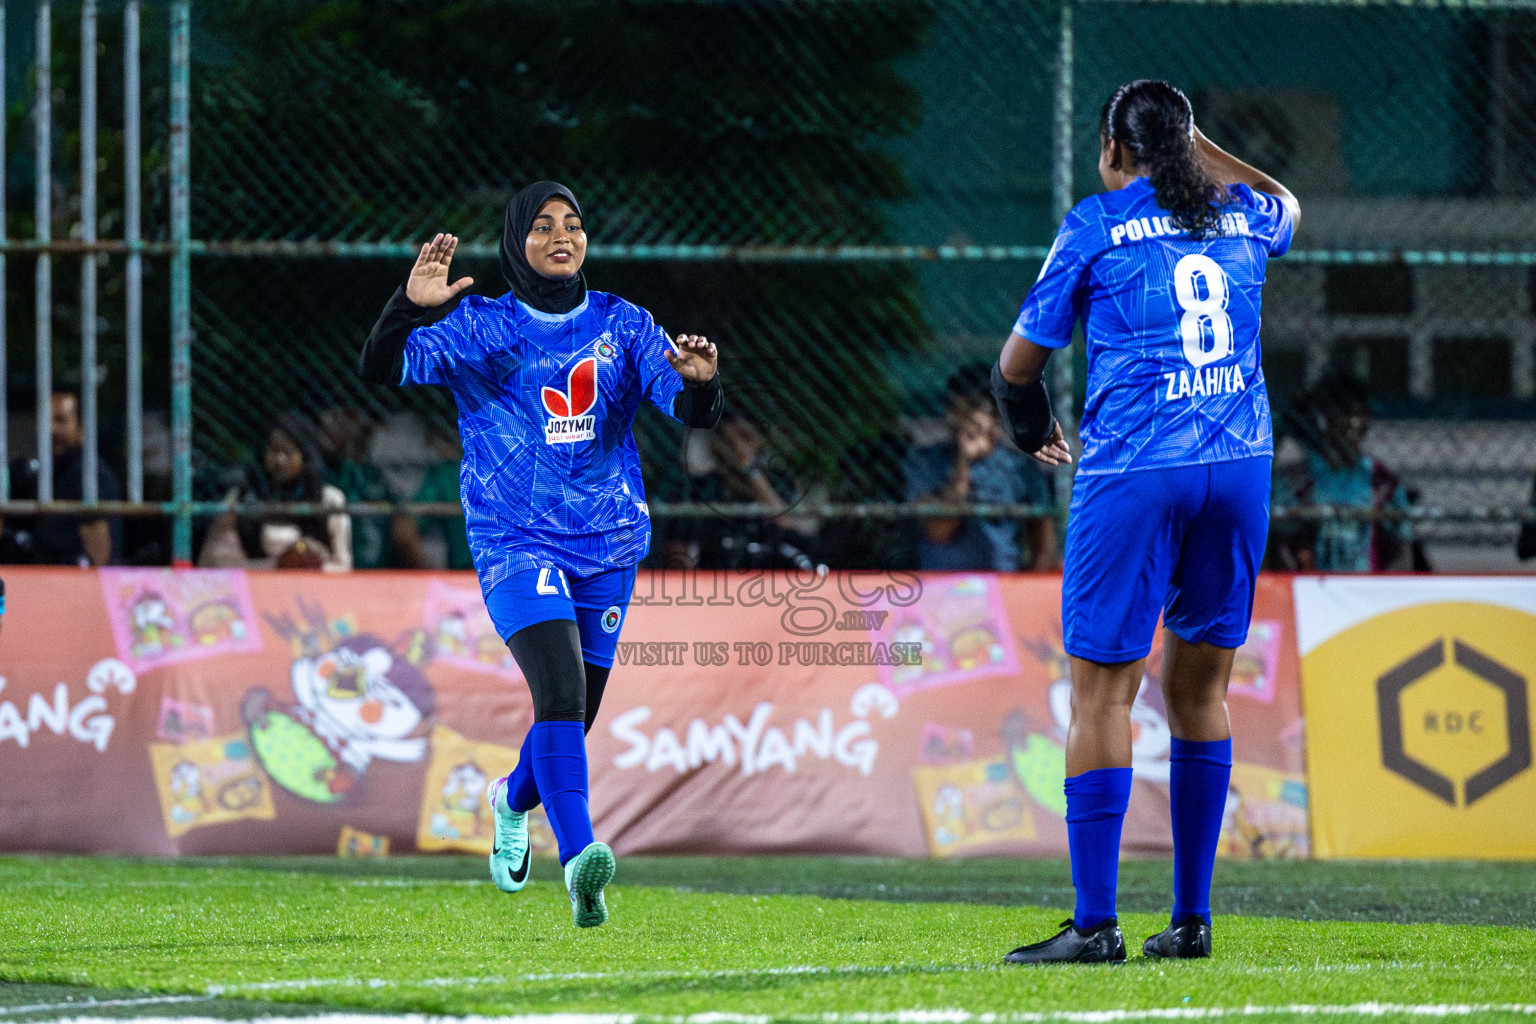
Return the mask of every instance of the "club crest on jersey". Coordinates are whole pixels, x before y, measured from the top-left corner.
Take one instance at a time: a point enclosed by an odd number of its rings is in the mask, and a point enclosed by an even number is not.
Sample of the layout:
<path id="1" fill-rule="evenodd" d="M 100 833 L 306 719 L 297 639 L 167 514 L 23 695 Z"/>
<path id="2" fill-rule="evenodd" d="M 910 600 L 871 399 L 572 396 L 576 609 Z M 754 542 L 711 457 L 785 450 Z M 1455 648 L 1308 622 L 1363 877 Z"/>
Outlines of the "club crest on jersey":
<path id="1" fill-rule="evenodd" d="M 542 402 L 550 417 L 546 422 L 546 444 L 569 443 L 593 439 L 595 435 L 595 415 L 589 413 L 596 401 L 596 358 L 590 356 L 578 362 L 567 377 L 567 390 L 563 392 L 554 387 L 544 386 L 541 391 Z"/>
<path id="2" fill-rule="evenodd" d="M 617 353 L 617 348 L 606 338 L 597 342 L 595 349 L 597 356 L 605 361 L 613 360 Z"/>

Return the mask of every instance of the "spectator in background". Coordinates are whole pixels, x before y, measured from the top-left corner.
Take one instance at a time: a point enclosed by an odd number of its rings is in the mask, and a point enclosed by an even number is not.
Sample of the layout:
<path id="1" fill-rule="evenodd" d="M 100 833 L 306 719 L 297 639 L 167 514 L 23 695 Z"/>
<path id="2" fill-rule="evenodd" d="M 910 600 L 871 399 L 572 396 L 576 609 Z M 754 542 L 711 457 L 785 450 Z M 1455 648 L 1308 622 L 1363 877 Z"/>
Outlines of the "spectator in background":
<path id="1" fill-rule="evenodd" d="M 836 502 L 896 504 L 906 501 L 906 487 L 902 471 L 912 441 L 903 429 L 891 428 L 869 439 L 855 443 L 841 453 L 837 461 L 836 486 L 833 497 Z M 911 521 L 870 517 L 831 519 L 822 530 L 823 550 L 835 554 L 840 567 L 888 570 L 917 568 L 917 544 L 915 526 Z"/>
<path id="2" fill-rule="evenodd" d="M 759 504 L 772 511 L 765 517 L 720 516 L 679 525 L 666 542 L 666 564 L 670 567 L 747 569 L 752 568 L 797 568 L 815 572 L 819 565 L 813 554 L 820 524 L 813 518 L 791 514 L 801 492 L 792 476 L 773 459 L 765 434 L 752 418 L 727 406 L 714 430 L 708 434 L 704 458 L 690 461 L 690 501 L 717 504 Z"/>
<path id="3" fill-rule="evenodd" d="M 1019 503 L 1049 507 L 1053 502 L 1053 480 L 1035 462 L 1003 442 L 1002 428 L 987 384 L 989 367 L 965 368 L 952 375 L 946 386 L 946 423 L 950 437 L 940 444 L 910 450 L 904 463 L 907 501 Z M 919 522 L 918 555 L 920 569 L 928 570 L 1043 570 L 1057 566 L 1057 526 L 1053 517 L 1045 516 L 1024 520 L 1029 553 L 1021 558 L 1017 519 L 928 518 Z"/>
<path id="4" fill-rule="evenodd" d="M 1521 527 L 1517 540 L 1517 555 L 1522 561 L 1536 557 L 1536 521 L 1526 521 Z M 1536 513 L 1536 479 L 1533 479 L 1533 485 L 1529 511 Z"/>
<path id="5" fill-rule="evenodd" d="M 281 514 L 265 515 L 255 520 L 238 521 L 234 511 L 220 516 L 210 527 L 197 563 L 202 567 L 275 568 L 304 568 L 338 572 L 352 569 L 351 518 L 344 513 L 298 517 Z M 347 502 L 341 490 L 325 483 L 314 427 L 300 413 L 289 411 L 275 414 L 264 433 L 265 447 L 260 463 L 247 471 L 245 482 L 228 493 L 228 501 L 306 502 L 341 507 Z"/>
<path id="6" fill-rule="evenodd" d="M 142 420 L 143 499 L 152 502 L 165 502 L 173 499 L 173 464 L 172 441 L 169 417 L 164 410 L 145 410 Z M 153 516 L 138 516 L 125 519 L 123 528 L 124 540 L 122 559 L 126 564 L 137 566 L 168 565 L 172 559 L 173 523 L 171 517 Z M 214 475 L 205 471 L 193 477 Z"/>
<path id="7" fill-rule="evenodd" d="M 1273 492 L 1274 505 L 1281 507 L 1329 505 L 1347 509 L 1406 509 L 1411 502 L 1395 474 L 1363 450 L 1372 417 L 1367 386 L 1358 377 L 1335 373 L 1324 378 L 1300 401 L 1290 420 L 1305 451 L 1299 464 L 1277 469 Z M 1340 519 L 1276 526 L 1279 567 L 1301 571 L 1364 572 L 1415 568 L 1410 525 L 1402 520 Z"/>
<path id="8" fill-rule="evenodd" d="M 403 499 L 419 494 L 425 482 L 427 468 L 440 458 L 432 450 L 425 425 L 421 417 L 412 410 L 390 414 L 372 430 L 367 447 L 367 460 L 381 472 L 389 493 Z"/>
<path id="9" fill-rule="evenodd" d="M 122 525 L 118 518 L 17 517 L 13 523 L 3 523 L 5 538 L 0 544 L 6 561 L 61 565 L 96 566 L 110 565 L 122 548 Z M 60 384 L 54 387 L 51 397 L 50 427 L 53 457 L 53 498 L 58 501 L 81 501 L 83 496 L 83 456 L 85 435 L 81 419 L 81 393 L 78 385 Z M 13 460 L 11 467 L 12 495 L 17 499 L 37 499 L 40 464 L 36 457 Z M 123 493 L 119 479 L 103 459 L 97 458 L 97 495 L 100 500 L 122 500 Z"/>
<path id="10" fill-rule="evenodd" d="M 401 567 L 464 570 L 473 569 L 464 516 L 461 512 L 453 517 L 396 517 L 392 527 L 392 536 L 398 563 Z M 434 438 L 431 450 L 440 458 L 425 468 L 421 484 L 413 499 L 420 502 L 442 502 L 461 506 L 460 475 L 463 454 L 457 434 Z"/>
<path id="11" fill-rule="evenodd" d="M 335 406 L 321 411 L 317 418 L 319 450 L 325 462 L 327 482 L 340 490 L 348 502 L 396 501 L 381 469 L 367 459 L 374 426 L 358 408 Z M 389 567 L 394 564 L 391 522 L 384 517 L 360 516 L 352 522 L 351 537 L 352 567 L 356 569 Z"/>

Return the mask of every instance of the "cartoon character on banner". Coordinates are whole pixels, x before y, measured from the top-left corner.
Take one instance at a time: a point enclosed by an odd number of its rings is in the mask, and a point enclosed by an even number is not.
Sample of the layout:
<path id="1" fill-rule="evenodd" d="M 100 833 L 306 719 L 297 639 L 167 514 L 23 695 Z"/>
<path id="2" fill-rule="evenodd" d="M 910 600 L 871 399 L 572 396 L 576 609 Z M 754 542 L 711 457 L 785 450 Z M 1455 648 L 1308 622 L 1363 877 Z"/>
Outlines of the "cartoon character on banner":
<path id="1" fill-rule="evenodd" d="M 337 855 L 343 857 L 387 858 L 389 852 L 390 839 L 386 836 L 376 835 L 344 825 L 339 833 Z"/>
<path id="2" fill-rule="evenodd" d="M 161 652 L 169 646 L 182 643 L 182 638 L 176 631 L 176 624 L 165 599 L 158 591 L 147 589 L 138 595 L 131 605 L 130 616 L 134 654 L 142 656 Z"/>
<path id="3" fill-rule="evenodd" d="M 103 567 L 98 575 L 117 655 L 130 669 L 141 674 L 155 668 L 236 653 L 262 650 L 257 614 L 243 570 L 174 570 L 169 568 Z"/>
<path id="4" fill-rule="evenodd" d="M 974 732 L 968 729 L 948 726 L 932 722 L 925 722 L 919 736 L 919 760 L 924 763 L 936 765 L 958 763 L 972 759 L 975 745 Z"/>
<path id="5" fill-rule="evenodd" d="M 470 654 L 470 641 L 465 617 L 462 611 L 456 608 L 444 613 L 438 624 L 437 645 L 441 653 L 461 656 Z"/>
<path id="6" fill-rule="evenodd" d="M 214 712 L 212 707 L 181 701 L 169 696 L 163 696 L 156 734 L 159 739 L 175 743 L 182 743 L 206 740 L 212 736 L 214 728 Z"/>
<path id="7" fill-rule="evenodd" d="M 178 823 L 193 822 L 209 813 L 211 806 L 203 790 L 201 772 L 197 765 L 189 761 L 180 761 L 172 770 L 169 788 L 171 796 L 170 816 Z"/>
<path id="8" fill-rule="evenodd" d="M 451 838 L 472 837 L 481 833 L 485 824 L 482 820 L 486 809 L 485 795 L 488 779 L 484 771 L 475 763 L 467 761 L 452 767 L 438 795 L 437 807 L 432 816 L 432 827 L 438 835 Z"/>
<path id="9" fill-rule="evenodd" d="M 250 755 L 250 747 L 242 734 L 187 743 L 150 743 L 149 751 L 168 835 L 174 838 L 196 827 L 250 818 L 271 820 L 273 809 L 267 785 Z"/>
<path id="10" fill-rule="evenodd" d="M 1065 815 L 1065 805 L 1055 767 L 1059 760 L 1064 779 L 1064 746 L 1071 718 L 1070 660 L 1059 639 L 1021 638 L 1021 643 L 1047 670 L 1052 678 L 1047 694 L 1054 726 L 1049 730 L 1020 712 L 1027 724 L 1005 728 L 1004 743 L 1013 753 L 1014 762 L 1027 789 L 1045 806 Z M 1170 773 L 1171 731 L 1164 708 L 1160 687 L 1153 679 L 1154 668 L 1149 664 L 1149 672 L 1143 676 L 1131 710 L 1133 777 L 1166 786 Z M 1046 792 L 1052 794 L 1049 800 L 1040 799 Z"/>
<path id="11" fill-rule="evenodd" d="M 269 615 L 268 622 L 293 645 L 290 679 L 296 704 L 279 704 L 265 687 L 248 690 L 240 707 L 258 760 L 277 786 L 314 803 L 333 804 L 354 797 L 370 764 L 375 758 L 398 762 L 419 762 L 428 750 L 423 728 L 435 709 L 435 694 L 421 667 L 430 660 L 431 645 L 421 631 L 410 634 L 394 645 L 369 634 L 352 635 L 346 623 L 330 621 L 319 608 L 298 601 L 303 621 Z"/>
<path id="12" fill-rule="evenodd" d="M 189 615 L 189 624 L 193 635 L 199 644 L 210 645 L 242 640 L 245 634 L 245 624 L 237 607 L 229 599 L 215 598 L 195 608 Z"/>
<path id="13" fill-rule="evenodd" d="M 881 681 L 899 696 L 930 687 L 951 685 L 981 678 L 1016 674 L 1019 668 L 1006 609 L 996 582 L 978 574 L 929 579 L 932 585 L 920 603 L 899 611 L 887 624 L 871 632 L 877 637 L 909 645 L 920 652 L 919 663 L 880 667 Z"/>
<path id="14" fill-rule="evenodd" d="M 1009 757 L 1019 782 L 1039 806 L 1064 819 L 1066 812 L 1064 789 L 1065 773 L 1065 731 L 1053 724 L 1042 723 L 1020 707 L 1005 714 L 1000 729 L 1000 739 Z"/>
<path id="15" fill-rule="evenodd" d="M 1170 776 L 1171 730 L 1164 711 L 1161 689 L 1148 675 L 1144 675 L 1131 709 L 1133 778 L 1167 786 Z M 1071 683 L 1069 679 L 1057 679 L 1051 684 L 1049 695 L 1052 713 L 1064 738 L 1071 716 Z"/>
<path id="16" fill-rule="evenodd" d="M 428 582 L 422 613 L 422 629 L 433 638 L 436 661 L 448 666 L 516 678 L 521 677 L 514 661 L 485 610 L 479 589 L 454 586 L 438 580 Z"/>

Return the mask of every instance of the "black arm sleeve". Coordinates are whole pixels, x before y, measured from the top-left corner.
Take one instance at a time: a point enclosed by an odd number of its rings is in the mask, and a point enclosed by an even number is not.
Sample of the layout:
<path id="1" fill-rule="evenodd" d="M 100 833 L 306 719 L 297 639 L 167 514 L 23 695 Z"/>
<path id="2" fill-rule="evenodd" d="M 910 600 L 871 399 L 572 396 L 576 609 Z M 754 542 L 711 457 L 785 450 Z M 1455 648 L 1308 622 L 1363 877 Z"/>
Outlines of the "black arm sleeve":
<path id="1" fill-rule="evenodd" d="M 723 390 L 718 371 L 711 380 L 702 384 L 685 382 L 684 389 L 674 398 L 673 413 L 685 426 L 703 429 L 712 429 L 720 420 L 724 405 Z"/>
<path id="2" fill-rule="evenodd" d="M 1005 429 L 1013 441 L 1022 451 L 1032 454 L 1039 451 L 1045 444 L 1056 425 L 1044 379 L 1023 386 L 1011 384 L 1002 375 L 1000 364 L 994 364 L 991 373 L 991 389 Z"/>
<path id="3" fill-rule="evenodd" d="M 406 296 L 405 286 L 400 286 L 388 302 L 365 342 L 359 359 L 358 370 L 361 379 L 372 383 L 401 384 L 404 367 L 404 354 L 407 341 L 412 330 L 435 323 L 446 317 L 457 307 L 459 299 L 431 308 L 418 306 Z"/>

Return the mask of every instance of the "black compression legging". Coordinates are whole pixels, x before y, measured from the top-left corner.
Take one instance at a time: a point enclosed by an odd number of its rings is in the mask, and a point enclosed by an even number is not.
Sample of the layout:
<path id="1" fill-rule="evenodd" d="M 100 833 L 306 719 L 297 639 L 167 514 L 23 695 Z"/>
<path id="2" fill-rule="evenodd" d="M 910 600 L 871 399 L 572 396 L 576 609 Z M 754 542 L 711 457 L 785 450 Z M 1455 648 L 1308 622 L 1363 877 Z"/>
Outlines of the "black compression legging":
<path id="1" fill-rule="evenodd" d="M 506 643 L 527 681 L 532 695 L 535 721 L 581 721 L 589 733 L 598 711 L 611 669 L 583 661 L 579 631 L 573 620 L 557 619 L 532 624 L 515 633 Z"/>

